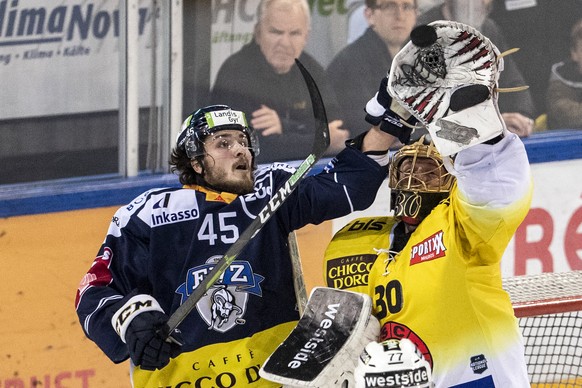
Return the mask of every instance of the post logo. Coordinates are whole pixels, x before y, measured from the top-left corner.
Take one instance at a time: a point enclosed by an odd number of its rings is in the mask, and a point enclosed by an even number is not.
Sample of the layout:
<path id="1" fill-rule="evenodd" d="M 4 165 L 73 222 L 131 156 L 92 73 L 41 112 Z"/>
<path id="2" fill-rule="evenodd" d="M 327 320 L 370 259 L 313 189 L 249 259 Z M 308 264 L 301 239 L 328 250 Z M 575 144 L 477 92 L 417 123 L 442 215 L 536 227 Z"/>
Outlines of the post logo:
<path id="1" fill-rule="evenodd" d="M 441 230 L 417 244 L 412 247 L 411 252 L 411 256 L 410 265 L 413 265 L 428 261 L 442 257 L 444 257 L 447 249 L 444 245 L 443 240 L 443 231 Z"/>

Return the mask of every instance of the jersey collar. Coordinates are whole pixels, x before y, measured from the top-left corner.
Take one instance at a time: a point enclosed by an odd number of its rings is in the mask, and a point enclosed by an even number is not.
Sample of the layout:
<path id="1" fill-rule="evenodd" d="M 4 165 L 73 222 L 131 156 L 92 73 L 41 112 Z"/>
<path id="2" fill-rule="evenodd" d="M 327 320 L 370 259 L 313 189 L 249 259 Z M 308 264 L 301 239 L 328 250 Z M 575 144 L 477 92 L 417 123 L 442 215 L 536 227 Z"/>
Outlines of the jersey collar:
<path id="1" fill-rule="evenodd" d="M 232 203 L 238 196 L 237 194 L 226 192 L 220 192 L 214 191 L 199 185 L 184 185 L 183 188 L 188 189 L 192 189 L 200 192 L 205 193 L 207 201 L 218 202 Z"/>

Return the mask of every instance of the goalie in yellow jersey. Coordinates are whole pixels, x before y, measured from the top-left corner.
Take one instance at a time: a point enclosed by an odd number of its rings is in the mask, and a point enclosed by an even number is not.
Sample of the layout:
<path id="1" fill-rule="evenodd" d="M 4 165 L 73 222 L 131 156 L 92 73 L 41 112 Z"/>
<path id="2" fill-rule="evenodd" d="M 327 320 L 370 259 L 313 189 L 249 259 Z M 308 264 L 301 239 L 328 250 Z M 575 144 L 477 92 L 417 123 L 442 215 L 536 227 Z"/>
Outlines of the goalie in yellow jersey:
<path id="1" fill-rule="evenodd" d="M 412 40 L 395 58 L 388 79 L 384 79 L 378 92 L 366 106 L 367 121 L 394 135 L 405 145 L 392 156 L 389 166 L 390 205 L 393 215 L 355 219 L 337 232 L 326 250 L 324 268 L 327 286 L 364 293 L 372 298 L 372 313 L 380 322 L 379 342 L 406 338 L 414 343 L 430 366 L 435 387 L 529 387 L 521 335 L 508 294 L 503 290 L 500 265 L 502 255 L 517 228 L 528 212 L 531 200 L 532 182 L 525 148 L 518 136 L 507 131 L 497 108 L 497 79 L 503 67 L 503 57 L 491 42 L 471 27 L 448 21 L 440 21 L 416 28 L 411 35 Z M 417 120 L 428 129 L 429 134 L 409 144 L 410 128 Z M 397 102 L 407 110 L 400 112 Z"/>

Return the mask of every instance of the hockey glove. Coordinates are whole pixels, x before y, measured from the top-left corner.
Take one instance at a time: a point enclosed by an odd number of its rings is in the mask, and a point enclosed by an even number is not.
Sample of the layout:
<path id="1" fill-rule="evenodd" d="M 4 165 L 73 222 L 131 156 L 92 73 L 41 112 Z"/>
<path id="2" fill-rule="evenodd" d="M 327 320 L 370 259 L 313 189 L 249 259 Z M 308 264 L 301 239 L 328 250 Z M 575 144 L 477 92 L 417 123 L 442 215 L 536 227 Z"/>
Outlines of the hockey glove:
<path id="1" fill-rule="evenodd" d="M 411 33 L 411 39 L 393 59 L 389 76 L 388 87 L 390 95 L 422 122 L 430 134 L 436 148 L 442 156 L 453 155 L 462 150 L 498 137 L 504 130 L 504 124 L 498 108 L 498 80 L 504 65 L 503 55 L 489 39 L 470 26 L 455 22 L 443 20 L 416 27 Z"/>
<path id="2" fill-rule="evenodd" d="M 128 345 L 129 354 L 133 364 L 147 370 L 161 369 L 169 363 L 170 358 L 179 355 L 181 347 L 179 333 L 175 331 L 172 335 L 171 343 L 161 336 L 160 328 L 170 319 L 163 311 L 155 299 L 148 295 L 135 295 L 115 313 L 112 319 L 112 324 L 122 340 Z"/>
<path id="3" fill-rule="evenodd" d="M 388 83 L 388 78 L 384 77 L 381 82 L 378 92 L 367 103 L 365 109 L 366 113 L 365 120 L 369 123 L 375 126 L 379 126 L 381 130 L 398 138 L 404 145 L 408 142 L 414 126 L 419 121 L 407 111 L 401 107 L 399 103 L 392 99 L 388 93 L 387 87 Z"/>

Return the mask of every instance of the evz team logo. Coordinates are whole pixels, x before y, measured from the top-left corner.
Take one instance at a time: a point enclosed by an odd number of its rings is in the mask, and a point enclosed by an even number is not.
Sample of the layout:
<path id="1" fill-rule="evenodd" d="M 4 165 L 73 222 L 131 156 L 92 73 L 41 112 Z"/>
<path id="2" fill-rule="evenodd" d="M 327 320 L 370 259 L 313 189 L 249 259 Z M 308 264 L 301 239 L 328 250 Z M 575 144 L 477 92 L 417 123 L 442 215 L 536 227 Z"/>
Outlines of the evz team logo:
<path id="1" fill-rule="evenodd" d="M 443 240 L 443 231 L 441 230 L 417 244 L 412 247 L 411 252 L 411 256 L 410 265 L 412 265 L 424 262 L 442 257 L 444 257 L 447 249 L 444 245 Z"/>
<path id="2" fill-rule="evenodd" d="M 208 329 L 220 332 L 225 332 L 237 325 L 245 323 L 244 315 L 246 310 L 247 302 L 250 294 L 262 297 L 262 290 L 259 284 L 265 277 L 254 273 L 250 263 L 246 261 L 234 261 L 222 275 L 218 282 L 206 292 L 196 305 L 198 313 L 208 325 Z M 206 264 L 192 268 L 188 271 L 186 282 L 180 285 L 175 292 L 182 296 L 181 305 L 214 267 L 222 256 L 213 256 L 207 260 Z"/>

